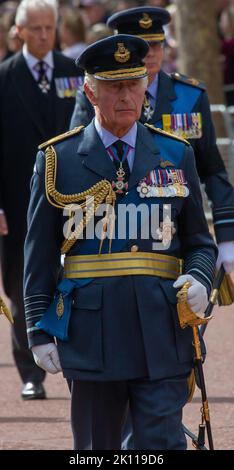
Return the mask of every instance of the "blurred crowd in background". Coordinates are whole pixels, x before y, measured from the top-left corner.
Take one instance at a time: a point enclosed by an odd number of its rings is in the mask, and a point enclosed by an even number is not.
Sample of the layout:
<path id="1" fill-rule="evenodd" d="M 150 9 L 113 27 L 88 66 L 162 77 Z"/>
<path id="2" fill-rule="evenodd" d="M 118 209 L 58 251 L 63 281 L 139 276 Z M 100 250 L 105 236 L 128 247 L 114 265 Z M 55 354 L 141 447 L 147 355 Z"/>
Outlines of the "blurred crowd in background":
<path id="1" fill-rule="evenodd" d="M 77 58 L 89 43 L 90 44 L 113 33 L 105 24 L 109 15 L 114 12 L 137 6 L 146 5 L 160 6 L 168 8 L 172 17 L 172 21 L 166 28 L 165 61 L 163 68 L 168 73 L 177 71 L 177 51 L 178 45 L 176 35 L 175 20 L 176 22 L 176 11 L 180 1 L 158 0 L 71 0 L 59 0 L 60 11 L 60 16 L 57 34 L 57 43 L 56 47 L 65 55 L 72 58 Z M 234 0 L 214 0 L 217 11 L 217 27 L 220 40 L 220 66 L 223 72 L 223 80 L 225 85 L 234 84 Z M 18 5 L 19 1 L 4 1 L 0 0 L 0 62 L 5 60 L 14 53 L 21 49 L 22 45 L 20 38 L 18 36 L 14 21 L 16 9 Z M 227 94 L 227 105 L 234 105 L 234 94 Z"/>

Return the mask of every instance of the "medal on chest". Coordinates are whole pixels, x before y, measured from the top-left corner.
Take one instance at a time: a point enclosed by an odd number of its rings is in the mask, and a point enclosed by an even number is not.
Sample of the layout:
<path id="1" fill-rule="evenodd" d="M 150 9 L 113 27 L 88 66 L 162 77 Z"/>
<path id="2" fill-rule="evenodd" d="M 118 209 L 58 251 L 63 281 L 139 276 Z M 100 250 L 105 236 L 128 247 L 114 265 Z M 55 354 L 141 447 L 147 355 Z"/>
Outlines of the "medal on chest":
<path id="1" fill-rule="evenodd" d="M 146 97 L 145 95 L 143 106 L 144 111 L 143 112 L 144 116 L 148 122 L 151 119 L 154 113 L 154 109 L 151 106 L 150 102 Z"/>
<path id="2" fill-rule="evenodd" d="M 130 146 L 126 144 L 123 145 L 122 150 L 118 153 L 117 148 L 116 150 L 115 143 L 108 148 L 108 152 L 112 159 L 116 170 L 116 177 L 115 181 L 112 181 L 112 187 L 117 194 L 123 194 L 127 192 L 128 186 L 128 180 L 130 172 L 127 158 L 130 150 Z"/>
<path id="3" fill-rule="evenodd" d="M 41 90 L 43 93 L 47 93 L 49 92 L 51 87 L 49 82 L 48 81 L 45 77 L 43 77 L 38 85 Z"/>
<path id="4" fill-rule="evenodd" d="M 183 170 L 181 169 L 156 169 L 149 172 L 144 179 L 140 181 L 137 190 L 141 198 L 148 197 L 181 197 L 183 198 L 188 197 L 189 193 Z"/>
<path id="5" fill-rule="evenodd" d="M 128 187 L 128 183 L 125 179 L 126 176 L 125 171 L 124 171 L 122 162 L 120 162 L 120 164 L 119 168 L 116 172 L 116 181 L 112 181 L 112 187 L 115 191 L 116 193 L 121 194 L 122 194 L 127 191 Z"/>
<path id="6" fill-rule="evenodd" d="M 167 132 L 171 133 L 179 137 L 187 139 L 200 139 L 202 136 L 202 117 L 201 113 L 179 113 L 175 114 L 163 114 L 162 117 L 163 129 Z"/>

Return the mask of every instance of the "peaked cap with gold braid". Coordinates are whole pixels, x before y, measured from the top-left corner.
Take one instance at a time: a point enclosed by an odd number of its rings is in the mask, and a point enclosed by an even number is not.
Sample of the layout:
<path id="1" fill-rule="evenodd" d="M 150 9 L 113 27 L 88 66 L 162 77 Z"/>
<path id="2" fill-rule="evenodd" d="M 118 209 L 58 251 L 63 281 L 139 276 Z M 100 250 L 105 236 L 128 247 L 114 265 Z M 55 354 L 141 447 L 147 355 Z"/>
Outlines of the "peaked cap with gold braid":
<path id="1" fill-rule="evenodd" d="M 77 60 L 76 65 L 99 80 L 125 80 L 142 78 L 147 76 L 147 71 L 143 61 L 149 49 L 147 42 L 140 38 L 125 34 L 118 34 L 120 35 L 111 36 L 96 42 L 87 47 Z"/>
<path id="2" fill-rule="evenodd" d="M 166 9 L 157 7 L 146 6 L 142 6 L 121 11 L 116 13 L 109 17 L 107 24 L 110 27 L 114 29 L 119 33 L 130 34 L 141 38 L 149 42 L 163 42 L 165 39 L 165 34 L 162 26 L 170 22 L 171 17 L 169 13 Z"/>

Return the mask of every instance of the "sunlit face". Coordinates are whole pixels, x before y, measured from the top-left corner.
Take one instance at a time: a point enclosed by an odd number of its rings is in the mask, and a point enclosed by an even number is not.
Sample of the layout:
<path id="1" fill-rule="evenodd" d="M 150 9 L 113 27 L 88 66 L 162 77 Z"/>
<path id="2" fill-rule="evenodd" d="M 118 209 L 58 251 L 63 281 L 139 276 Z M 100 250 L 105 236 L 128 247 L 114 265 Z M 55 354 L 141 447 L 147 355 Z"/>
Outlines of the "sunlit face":
<path id="1" fill-rule="evenodd" d="M 28 11 L 27 17 L 27 21 L 25 25 L 18 26 L 18 32 L 20 37 L 25 43 L 30 54 L 39 59 L 43 59 L 48 52 L 53 49 L 55 41 L 56 28 L 56 24 L 54 14 L 50 8 L 48 9 L 36 10 L 32 9 Z"/>
<path id="2" fill-rule="evenodd" d="M 91 92 L 90 96 L 90 90 L 85 87 L 85 90 L 92 103 L 95 107 L 97 117 L 102 126 L 114 133 L 118 129 L 123 129 L 126 131 L 131 128 L 135 121 L 137 121 L 140 117 L 145 91 L 145 81 L 138 79 L 132 79 L 128 80 L 104 81 L 97 81 L 97 98 Z"/>
<path id="3" fill-rule="evenodd" d="M 149 77 L 149 81 L 151 81 L 158 72 L 160 71 L 163 59 L 164 53 L 164 46 L 162 42 L 157 43 L 157 42 L 153 43 L 152 41 L 150 44 L 149 42 L 149 50 L 147 54 L 144 59 L 145 66 L 146 66 Z"/>

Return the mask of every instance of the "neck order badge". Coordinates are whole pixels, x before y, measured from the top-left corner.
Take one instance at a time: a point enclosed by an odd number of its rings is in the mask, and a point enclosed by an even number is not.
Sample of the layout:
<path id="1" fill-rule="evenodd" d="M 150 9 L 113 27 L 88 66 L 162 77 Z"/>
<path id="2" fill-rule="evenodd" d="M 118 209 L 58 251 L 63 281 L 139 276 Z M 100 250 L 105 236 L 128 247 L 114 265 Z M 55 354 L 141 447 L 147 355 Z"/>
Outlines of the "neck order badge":
<path id="1" fill-rule="evenodd" d="M 154 111 L 154 110 L 151 106 L 149 98 L 150 95 L 148 91 L 146 91 L 143 105 L 144 111 L 144 115 L 147 121 L 148 121 L 152 118 Z"/>
<path id="2" fill-rule="evenodd" d="M 38 80 L 37 82 L 39 87 L 43 94 L 44 93 L 48 93 L 50 89 L 50 84 L 46 74 L 47 65 L 46 64 L 44 61 L 40 61 L 36 64 L 35 69 L 38 73 Z"/>
<path id="3" fill-rule="evenodd" d="M 130 171 L 128 163 L 127 158 L 130 148 L 129 146 L 122 141 L 118 140 L 108 149 L 113 159 L 113 162 L 116 168 L 116 181 L 113 181 L 112 184 L 113 189 L 119 194 L 123 194 L 128 188 L 128 180 L 130 175 Z"/>

